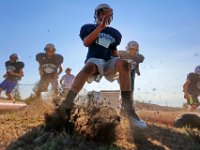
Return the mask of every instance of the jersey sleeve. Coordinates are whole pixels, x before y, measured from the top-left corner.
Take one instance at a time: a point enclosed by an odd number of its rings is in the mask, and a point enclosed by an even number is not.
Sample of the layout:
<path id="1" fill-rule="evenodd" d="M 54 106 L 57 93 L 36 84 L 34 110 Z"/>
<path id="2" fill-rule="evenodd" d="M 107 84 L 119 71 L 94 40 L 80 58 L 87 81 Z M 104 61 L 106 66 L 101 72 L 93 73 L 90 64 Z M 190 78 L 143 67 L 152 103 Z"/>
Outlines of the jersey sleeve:
<path id="1" fill-rule="evenodd" d="M 187 80 L 191 81 L 195 81 L 198 77 L 199 76 L 195 73 L 189 73 L 187 76 Z"/>
<path id="2" fill-rule="evenodd" d="M 120 45 L 122 37 L 121 33 L 117 30 L 115 28 L 115 39 L 116 41 L 115 42 L 116 46 Z"/>
<path id="3" fill-rule="evenodd" d="M 79 35 L 82 40 L 84 40 L 84 38 L 88 36 L 95 28 L 95 26 L 91 24 L 85 24 L 87 25 L 83 25 L 81 28 L 80 33 Z"/>

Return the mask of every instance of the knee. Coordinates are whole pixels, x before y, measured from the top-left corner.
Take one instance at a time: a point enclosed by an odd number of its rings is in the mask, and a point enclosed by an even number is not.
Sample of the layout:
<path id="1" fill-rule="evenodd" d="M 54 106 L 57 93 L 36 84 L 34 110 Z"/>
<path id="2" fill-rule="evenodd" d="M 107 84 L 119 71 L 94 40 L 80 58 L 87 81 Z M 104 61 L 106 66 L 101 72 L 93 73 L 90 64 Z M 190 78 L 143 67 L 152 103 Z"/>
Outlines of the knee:
<path id="1" fill-rule="evenodd" d="M 97 66 L 95 64 L 91 63 L 87 63 L 82 70 L 84 73 L 88 74 L 92 74 L 96 73 L 97 69 Z"/>
<path id="2" fill-rule="evenodd" d="M 12 93 L 6 92 L 6 96 L 10 96 L 11 94 Z"/>
<path id="3" fill-rule="evenodd" d="M 129 65 L 128 61 L 124 59 L 121 59 L 116 62 L 116 67 L 118 70 L 119 71 L 123 70 L 126 71 L 130 71 Z"/>

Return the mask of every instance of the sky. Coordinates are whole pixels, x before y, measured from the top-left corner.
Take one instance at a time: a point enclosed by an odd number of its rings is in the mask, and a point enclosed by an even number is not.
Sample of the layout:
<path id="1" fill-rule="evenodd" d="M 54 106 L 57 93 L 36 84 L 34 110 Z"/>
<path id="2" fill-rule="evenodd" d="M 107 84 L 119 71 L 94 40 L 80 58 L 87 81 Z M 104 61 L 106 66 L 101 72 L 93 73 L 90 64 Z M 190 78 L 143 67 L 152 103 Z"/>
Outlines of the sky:
<path id="1" fill-rule="evenodd" d="M 39 79 L 38 64 L 35 59 L 36 54 L 43 51 L 44 47 L 47 43 L 51 43 L 55 44 L 58 53 L 64 56 L 63 68 L 70 67 L 74 76 L 78 73 L 84 65 L 84 61 L 87 53 L 87 48 L 83 44 L 79 36 L 81 26 L 87 23 L 94 23 L 94 11 L 97 5 L 101 3 L 107 3 L 113 8 L 114 16 L 111 26 L 119 30 L 123 36 L 121 44 L 118 47 L 119 50 L 125 50 L 126 44 L 131 40 L 136 40 L 140 46 L 140 53 L 144 55 L 145 59 L 144 63 L 140 65 L 141 76 L 136 77 L 135 98 L 140 101 L 150 102 L 162 105 L 175 106 L 182 106 L 183 102 L 186 102 L 183 97 L 182 86 L 186 79 L 188 73 L 193 72 L 195 67 L 200 64 L 200 0 L 137 0 L 83 0 L 28 0 L 0 0 L 0 81 L 3 81 L 3 75 L 5 72 L 4 62 L 8 60 L 10 53 L 18 53 L 21 61 L 25 62 L 25 75 L 20 82 L 22 94 L 26 98 L 32 90 L 32 84 L 36 83 Z M 89 91 L 92 90 L 119 90 L 117 82 L 110 83 L 104 79 L 99 83 L 86 84 L 84 87 Z"/>

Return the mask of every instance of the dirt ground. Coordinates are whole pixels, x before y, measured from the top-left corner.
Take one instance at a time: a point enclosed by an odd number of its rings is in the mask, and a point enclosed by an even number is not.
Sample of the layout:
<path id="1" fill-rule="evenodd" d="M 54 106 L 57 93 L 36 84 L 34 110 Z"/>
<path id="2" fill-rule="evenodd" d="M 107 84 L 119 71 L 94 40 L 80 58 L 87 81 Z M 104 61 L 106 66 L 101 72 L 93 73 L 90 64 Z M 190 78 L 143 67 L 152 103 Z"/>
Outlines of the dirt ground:
<path id="1" fill-rule="evenodd" d="M 44 113 L 52 111 L 52 106 L 46 103 L 37 101 L 30 104 L 26 109 L 15 112 L 0 113 L 0 150 L 72 150 L 119 150 L 123 149 L 128 150 L 200 150 L 200 130 L 185 128 L 180 129 L 172 127 L 174 119 L 179 114 L 184 112 L 180 111 L 172 111 L 138 110 L 138 112 L 143 119 L 148 122 L 148 128 L 143 130 L 131 127 L 127 119 L 124 118 L 119 121 L 114 111 L 106 108 L 96 112 L 92 111 L 88 112 L 81 108 L 77 108 L 75 114 L 76 118 L 75 125 L 75 132 L 71 134 L 67 133 L 65 129 L 60 132 L 52 131 L 44 131 Z M 91 125 L 91 120 L 93 121 L 93 125 Z M 104 126 L 100 126 L 103 122 Z M 97 133 L 94 131 L 100 131 Z"/>

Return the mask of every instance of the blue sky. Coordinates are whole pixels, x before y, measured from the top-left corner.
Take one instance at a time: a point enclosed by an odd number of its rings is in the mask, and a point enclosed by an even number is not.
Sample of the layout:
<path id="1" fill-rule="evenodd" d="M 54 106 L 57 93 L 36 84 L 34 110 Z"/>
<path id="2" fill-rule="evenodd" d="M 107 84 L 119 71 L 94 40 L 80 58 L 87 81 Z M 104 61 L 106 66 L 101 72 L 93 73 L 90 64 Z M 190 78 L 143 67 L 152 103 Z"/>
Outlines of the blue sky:
<path id="1" fill-rule="evenodd" d="M 168 105 L 181 106 L 184 101 L 182 90 L 182 85 L 185 80 L 186 76 L 189 72 L 193 71 L 195 66 L 200 64 L 200 0 L 139 0 L 128 0 L 124 1 L 120 0 L 115 1 L 107 0 L 103 1 L 99 0 L 78 0 L 74 1 L 58 0 L 0 0 L 0 81 L 3 80 L 2 76 L 5 72 L 4 63 L 8 58 L 11 53 L 16 52 L 20 55 L 20 59 L 26 63 L 25 76 L 20 83 L 25 84 L 32 84 L 39 80 L 38 69 L 38 65 L 35 59 L 35 55 L 39 52 L 43 51 L 45 44 L 50 42 L 56 45 L 58 53 L 62 54 L 65 58 L 63 65 L 64 68 L 71 67 L 73 74 L 77 74 L 79 70 L 83 67 L 87 51 L 79 37 L 79 32 L 82 25 L 88 23 L 94 23 L 94 10 L 99 3 L 107 3 L 113 8 L 114 14 L 114 19 L 111 25 L 119 30 L 123 36 L 122 42 L 118 49 L 121 50 L 125 49 L 127 42 L 131 40 L 135 40 L 139 42 L 140 46 L 140 52 L 145 56 L 145 60 L 141 67 L 141 76 L 136 78 L 136 99 L 147 101 L 150 100 L 155 103 L 164 104 L 167 102 Z M 86 84 L 84 88 L 91 90 L 120 89 L 115 81 L 111 84 L 104 80 L 100 83 L 95 83 L 90 85 Z"/>

